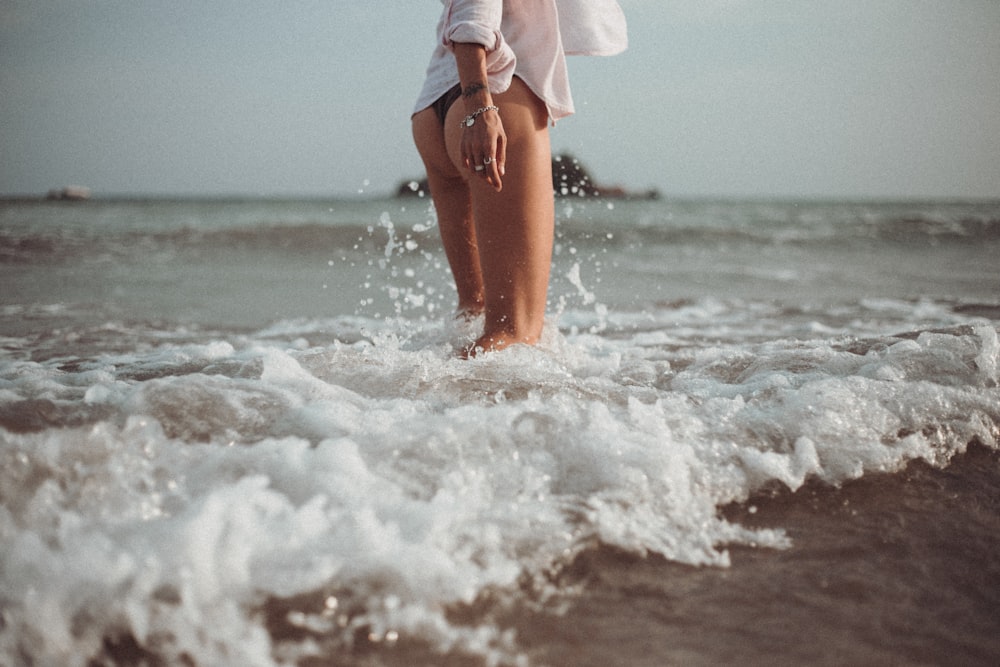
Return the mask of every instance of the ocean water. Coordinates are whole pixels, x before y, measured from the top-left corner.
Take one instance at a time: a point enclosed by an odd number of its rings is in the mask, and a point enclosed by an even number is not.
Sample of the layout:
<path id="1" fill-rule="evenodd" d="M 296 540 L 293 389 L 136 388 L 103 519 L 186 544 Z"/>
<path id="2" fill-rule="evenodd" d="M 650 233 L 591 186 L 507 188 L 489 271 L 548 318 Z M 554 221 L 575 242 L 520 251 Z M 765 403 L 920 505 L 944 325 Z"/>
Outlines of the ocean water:
<path id="1" fill-rule="evenodd" d="M 1000 650 L 1000 202 L 912 202 L 616 201 L 560 199 L 548 321 L 542 344 L 463 361 L 454 353 L 476 334 L 475 325 L 453 320 L 453 290 L 427 199 L 0 202 L 0 665 L 302 665 L 486 665 L 551 666 L 775 664 L 996 665 Z"/>

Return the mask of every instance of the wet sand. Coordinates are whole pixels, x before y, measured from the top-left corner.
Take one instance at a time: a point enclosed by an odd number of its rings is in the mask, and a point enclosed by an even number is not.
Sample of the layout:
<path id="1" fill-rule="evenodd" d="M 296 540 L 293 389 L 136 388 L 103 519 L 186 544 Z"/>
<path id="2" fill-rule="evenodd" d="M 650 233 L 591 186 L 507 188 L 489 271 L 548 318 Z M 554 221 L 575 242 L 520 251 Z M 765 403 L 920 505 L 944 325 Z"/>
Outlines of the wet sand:
<path id="1" fill-rule="evenodd" d="M 549 603 L 546 610 L 518 608 L 485 613 L 503 618 L 501 625 L 514 629 L 530 665 L 554 667 L 640 667 L 734 665 L 995 665 L 1000 663 L 1000 496 L 996 484 L 1000 453 L 974 444 L 942 471 L 918 460 L 900 474 L 870 475 L 837 488 L 814 481 L 794 493 L 779 489 L 723 510 L 727 517 L 752 527 L 785 527 L 794 544 L 787 550 L 733 548 L 731 568 L 690 567 L 655 556 L 641 557 L 602 546 L 585 553 L 557 577 L 562 588 L 578 587 L 578 595 Z M 483 660 L 457 654 L 443 658 L 405 640 L 392 647 L 375 647 L 361 641 L 348 661 L 353 665 L 473 667 Z M 344 664 L 341 657 L 309 661 L 309 667 Z M 552 610 L 566 604 L 565 614 Z"/>

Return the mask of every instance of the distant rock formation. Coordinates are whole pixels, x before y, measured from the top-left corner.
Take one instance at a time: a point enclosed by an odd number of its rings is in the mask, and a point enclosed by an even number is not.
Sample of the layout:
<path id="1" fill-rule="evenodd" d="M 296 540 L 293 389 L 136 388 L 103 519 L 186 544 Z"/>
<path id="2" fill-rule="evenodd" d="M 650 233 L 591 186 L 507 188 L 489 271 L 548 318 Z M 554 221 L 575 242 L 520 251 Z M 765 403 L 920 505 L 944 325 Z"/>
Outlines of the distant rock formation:
<path id="1" fill-rule="evenodd" d="M 557 197 L 568 197 L 630 199 L 659 199 L 659 192 L 654 189 L 641 192 L 630 191 L 621 186 L 603 186 L 598 184 L 578 159 L 566 153 L 553 156 L 552 163 L 553 190 Z M 426 179 L 404 181 L 397 187 L 397 197 L 422 196 L 430 194 Z"/>
<path id="2" fill-rule="evenodd" d="M 73 201 L 83 201 L 91 199 L 91 190 L 87 187 L 76 185 L 70 185 L 59 189 L 53 189 L 48 192 L 46 198 L 50 200 Z"/>
<path id="3" fill-rule="evenodd" d="M 568 154 L 553 155 L 552 164 L 552 170 L 553 188 L 556 196 L 564 197 L 569 196 L 588 197 L 599 196 L 601 190 L 592 178 L 587 170 L 578 159 Z"/>

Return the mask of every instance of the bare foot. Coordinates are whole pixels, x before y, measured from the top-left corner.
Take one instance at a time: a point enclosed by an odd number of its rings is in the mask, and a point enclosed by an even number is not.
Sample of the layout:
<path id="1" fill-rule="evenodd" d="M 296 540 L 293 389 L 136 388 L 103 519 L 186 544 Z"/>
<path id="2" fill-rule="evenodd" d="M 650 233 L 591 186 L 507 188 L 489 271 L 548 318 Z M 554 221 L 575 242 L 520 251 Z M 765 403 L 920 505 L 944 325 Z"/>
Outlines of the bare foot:
<path id="1" fill-rule="evenodd" d="M 476 307 L 459 307 L 455 313 L 454 318 L 455 321 L 464 322 L 472 322 L 483 315 L 483 307 L 480 305 Z"/>
<path id="2" fill-rule="evenodd" d="M 514 335 L 503 333 L 496 334 L 484 334 L 478 338 L 475 342 L 464 348 L 461 353 L 461 358 L 466 359 L 473 358 L 485 353 L 495 352 L 503 350 L 513 345 L 520 344 L 533 345 L 537 343 L 541 336 L 524 336 L 518 337 Z"/>

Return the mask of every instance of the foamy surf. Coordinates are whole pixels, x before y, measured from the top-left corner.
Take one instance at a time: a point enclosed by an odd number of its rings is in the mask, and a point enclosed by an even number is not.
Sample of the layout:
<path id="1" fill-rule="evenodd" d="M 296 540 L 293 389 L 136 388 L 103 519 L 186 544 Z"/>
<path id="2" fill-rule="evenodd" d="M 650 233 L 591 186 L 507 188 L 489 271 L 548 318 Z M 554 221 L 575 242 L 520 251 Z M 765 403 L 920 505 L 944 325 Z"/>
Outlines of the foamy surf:
<path id="1" fill-rule="evenodd" d="M 547 330 L 541 346 L 461 362 L 455 352 L 477 335 L 476 323 L 451 322 L 452 288 L 426 199 L 347 201 L 91 201 L 84 207 L 25 201 L 0 201 L 0 664 L 398 666 L 427 665 L 709 665 L 778 657 L 790 661 L 996 663 L 996 458 L 999 433 L 996 202 L 858 203 L 788 202 L 560 201 Z"/>
<path id="2" fill-rule="evenodd" d="M 997 448 L 1000 403 L 997 330 L 977 318 L 933 330 L 859 336 L 776 337 L 775 330 L 727 336 L 727 318 L 803 330 L 791 317 L 746 317 L 746 308 L 708 300 L 663 308 L 652 315 L 566 311 L 541 344 L 462 362 L 453 352 L 470 333 L 458 324 L 357 318 L 282 322 L 253 333 L 202 335 L 150 326 L 129 330 L 138 340 L 125 351 L 108 350 L 115 327 L 84 356 L 8 355 L 0 371 L 3 429 L 0 434 L 0 536 L 4 545 L 0 653 L 9 664 L 129 663 L 221 665 L 311 664 L 371 647 L 424 646 L 432 655 L 467 654 L 487 664 L 530 664 L 495 610 L 527 603 L 557 610 L 572 593 L 557 573 L 602 545 L 694 565 L 727 566 L 733 545 L 783 549 L 793 544 L 780 525 L 752 529 L 725 518 L 719 509 L 777 486 L 794 490 L 811 478 L 837 484 L 875 472 L 895 471 L 918 457 L 940 467 L 972 441 Z"/>

